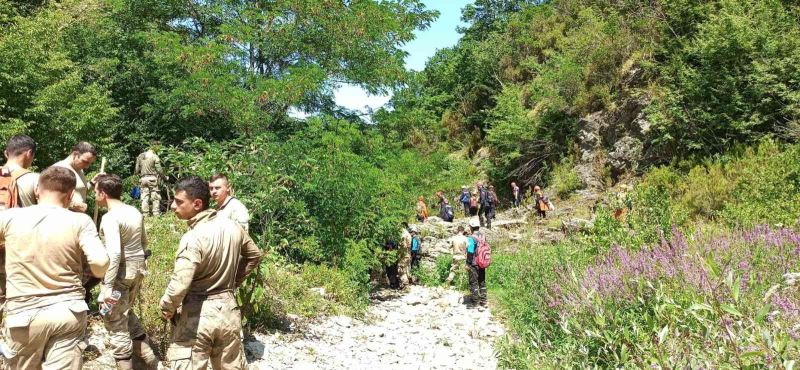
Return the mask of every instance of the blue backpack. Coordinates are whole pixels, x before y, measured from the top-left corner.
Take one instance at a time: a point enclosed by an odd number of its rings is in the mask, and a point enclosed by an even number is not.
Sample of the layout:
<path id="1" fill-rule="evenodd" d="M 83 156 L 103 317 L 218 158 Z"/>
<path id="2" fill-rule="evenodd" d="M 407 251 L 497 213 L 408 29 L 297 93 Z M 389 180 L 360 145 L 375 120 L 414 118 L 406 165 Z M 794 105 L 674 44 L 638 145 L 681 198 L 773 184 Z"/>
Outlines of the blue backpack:
<path id="1" fill-rule="evenodd" d="M 141 190 L 139 186 L 134 186 L 131 190 L 130 194 L 132 199 L 140 199 L 141 195 Z"/>
<path id="2" fill-rule="evenodd" d="M 412 237 L 411 251 L 414 252 L 419 252 L 421 249 L 421 242 L 418 237 L 414 236 L 415 237 Z"/>

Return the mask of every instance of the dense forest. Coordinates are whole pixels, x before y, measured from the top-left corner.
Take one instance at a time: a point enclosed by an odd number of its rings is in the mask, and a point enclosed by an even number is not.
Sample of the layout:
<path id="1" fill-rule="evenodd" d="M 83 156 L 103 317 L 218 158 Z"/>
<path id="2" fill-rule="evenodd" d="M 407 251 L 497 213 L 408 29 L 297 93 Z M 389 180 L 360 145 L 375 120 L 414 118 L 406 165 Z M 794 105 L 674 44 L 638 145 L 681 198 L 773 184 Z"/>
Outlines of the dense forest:
<path id="1" fill-rule="evenodd" d="M 420 72 L 405 70 L 403 46 L 438 18 L 421 0 L 353 1 L 311 0 L 94 0 L 32 1 L 0 0 L 0 140 L 24 132 L 40 143 L 35 164 L 40 169 L 64 157 L 77 140 L 91 141 L 109 161 L 109 170 L 132 181 L 133 158 L 156 139 L 170 178 L 227 172 L 253 215 L 251 233 L 269 254 L 241 296 L 250 328 L 270 327 L 287 311 L 309 315 L 359 311 L 374 283 L 370 278 L 390 256 L 380 252 L 381 243 L 396 236 L 400 223 L 411 218 L 415 199 L 483 179 L 496 183 L 503 197 L 511 180 L 527 186 L 542 184 L 563 203 L 593 202 L 574 206 L 593 210 L 591 226 L 546 247 L 533 235 L 526 248 L 499 249 L 489 284 L 513 334 L 502 348 L 501 365 L 512 368 L 583 367 L 698 368 L 732 363 L 731 368 L 793 368 L 800 344 L 800 293 L 782 280 L 785 273 L 797 271 L 800 209 L 800 33 L 800 4 L 789 0 L 477 0 L 463 9 L 460 42 L 437 52 Z M 393 95 L 389 104 L 368 116 L 336 106 L 332 92 L 343 83 L 357 85 L 372 93 Z M 150 225 L 165 253 L 175 250 L 166 218 Z M 332 295 L 324 300 L 308 295 L 308 288 L 323 284 Z M 615 193 L 624 182 L 636 187 L 622 195 Z M 628 218 L 613 216 L 619 210 L 631 211 Z M 536 227 L 560 229 L 554 222 Z"/>

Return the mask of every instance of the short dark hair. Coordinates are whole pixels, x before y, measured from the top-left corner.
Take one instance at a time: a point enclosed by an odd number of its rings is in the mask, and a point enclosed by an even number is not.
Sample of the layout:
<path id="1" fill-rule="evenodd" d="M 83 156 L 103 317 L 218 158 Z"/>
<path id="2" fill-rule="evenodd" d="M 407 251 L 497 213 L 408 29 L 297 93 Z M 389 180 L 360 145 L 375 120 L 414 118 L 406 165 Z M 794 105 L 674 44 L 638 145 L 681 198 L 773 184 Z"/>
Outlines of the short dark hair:
<path id="1" fill-rule="evenodd" d="M 182 191 L 184 191 L 191 200 L 200 199 L 202 202 L 202 209 L 204 210 L 209 207 L 210 193 L 208 182 L 205 181 L 197 176 L 188 176 L 178 181 L 175 190 L 176 194 Z"/>
<path id="2" fill-rule="evenodd" d="M 43 171 L 40 175 L 38 187 L 43 190 L 53 191 L 66 194 L 74 190 L 76 186 L 77 179 L 73 171 L 63 167 L 57 166 L 51 166 Z"/>
<path id="3" fill-rule="evenodd" d="M 26 135 L 15 135 L 10 138 L 6 143 L 5 152 L 7 156 L 12 157 L 18 156 L 24 153 L 25 151 L 30 150 L 35 153 L 36 149 L 36 144 L 34 140 L 30 137 Z"/>
<path id="4" fill-rule="evenodd" d="M 113 199 L 120 199 L 122 194 L 123 188 L 122 180 L 119 176 L 110 174 L 99 174 L 96 180 L 96 186 L 98 190 L 104 193 Z"/>
<path id="5" fill-rule="evenodd" d="M 97 151 L 95 147 L 91 144 L 85 141 L 81 141 L 76 144 L 72 147 L 72 151 L 73 153 L 77 152 L 79 154 L 90 153 L 94 156 L 97 156 Z"/>
<path id="6" fill-rule="evenodd" d="M 227 183 L 231 183 L 230 182 L 227 176 L 221 173 L 215 173 L 210 177 L 209 182 L 213 182 L 220 179 L 224 179 Z"/>

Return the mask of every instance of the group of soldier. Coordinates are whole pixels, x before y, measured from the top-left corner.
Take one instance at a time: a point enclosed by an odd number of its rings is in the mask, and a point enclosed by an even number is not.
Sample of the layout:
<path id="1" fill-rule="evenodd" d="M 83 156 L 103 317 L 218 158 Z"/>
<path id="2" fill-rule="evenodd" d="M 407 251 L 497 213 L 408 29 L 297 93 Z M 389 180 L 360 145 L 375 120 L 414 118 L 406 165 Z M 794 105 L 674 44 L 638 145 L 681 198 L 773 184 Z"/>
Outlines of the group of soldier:
<path id="1" fill-rule="evenodd" d="M 486 271 L 475 263 L 474 259 L 477 252 L 477 240 L 485 238 L 478 219 L 471 219 L 467 225 L 459 225 L 456 230 L 456 235 L 449 240 L 451 248 L 452 260 L 450 269 L 445 284 L 451 285 L 454 280 L 459 269 L 464 267 L 468 275 L 470 288 L 469 307 L 477 307 L 481 310 L 487 306 Z M 400 246 L 392 240 L 386 242 L 386 249 L 396 253 L 396 258 L 385 265 L 385 269 L 389 286 L 394 289 L 400 289 L 407 285 L 415 283 L 415 279 L 411 271 L 419 265 L 421 249 L 421 241 L 418 228 L 414 225 L 409 226 L 408 222 L 403 222 L 401 229 Z"/>
<path id="2" fill-rule="evenodd" d="M 135 172 L 140 179 L 142 211 L 122 202 L 123 184 L 119 176 L 102 172 L 87 182 L 84 171 L 97 159 L 97 151 L 90 143 L 77 143 L 68 156 L 38 174 L 30 171 L 37 145 L 29 136 L 17 135 L 8 140 L 4 153 L 7 159 L 0 176 L 10 187 L 0 188 L 0 201 L 4 190 L 10 195 L 0 205 L 0 246 L 4 259 L 0 285 L 5 318 L 3 331 L 5 343 L 0 349 L 10 369 L 79 369 L 82 365 L 89 308 L 86 297 L 93 279 L 100 284 L 99 302 L 104 323 L 110 334 L 110 349 L 119 369 L 157 368 L 158 359 L 131 305 L 138 295 L 146 274 L 147 238 L 143 217 L 160 213 L 161 160 L 152 148 L 137 158 Z M 242 369 L 245 365 L 241 336 L 241 318 L 234 293 L 260 261 L 262 253 L 247 233 L 249 217 L 245 206 L 232 196 L 229 181 L 224 175 L 216 175 L 208 181 L 193 175 L 176 181 L 171 209 L 190 226 L 179 242 L 173 273 L 159 304 L 161 317 L 174 325 L 166 357 L 174 369 Z M 108 209 L 98 227 L 86 213 L 89 190 L 94 192 L 96 206 Z M 209 207 L 213 196 L 217 208 Z"/>

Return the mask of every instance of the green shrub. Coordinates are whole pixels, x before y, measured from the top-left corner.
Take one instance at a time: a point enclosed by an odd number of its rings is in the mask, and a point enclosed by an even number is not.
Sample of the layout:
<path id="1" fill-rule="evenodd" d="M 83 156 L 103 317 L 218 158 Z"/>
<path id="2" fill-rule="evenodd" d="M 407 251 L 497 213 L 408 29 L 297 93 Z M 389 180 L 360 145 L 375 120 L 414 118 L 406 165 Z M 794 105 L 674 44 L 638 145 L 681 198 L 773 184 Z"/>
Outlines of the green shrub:
<path id="1" fill-rule="evenodd" d="M 575 191 L 581 189 L 584 185 L 580 179 L 575 169 L 575 165 L 574 161 L 571 157 L 565 159 L 553 169 L 550 184 L 550 188 L 554 189 L 559 198 L 564 199 L 566 198 Z"/>

